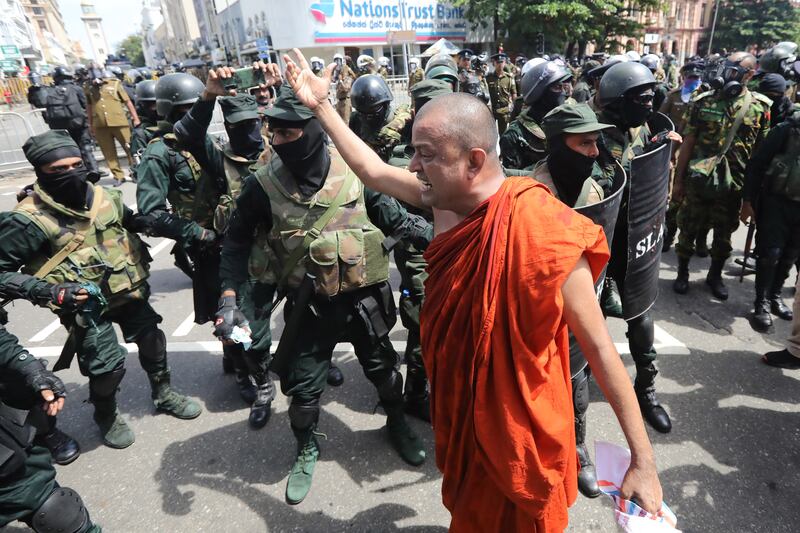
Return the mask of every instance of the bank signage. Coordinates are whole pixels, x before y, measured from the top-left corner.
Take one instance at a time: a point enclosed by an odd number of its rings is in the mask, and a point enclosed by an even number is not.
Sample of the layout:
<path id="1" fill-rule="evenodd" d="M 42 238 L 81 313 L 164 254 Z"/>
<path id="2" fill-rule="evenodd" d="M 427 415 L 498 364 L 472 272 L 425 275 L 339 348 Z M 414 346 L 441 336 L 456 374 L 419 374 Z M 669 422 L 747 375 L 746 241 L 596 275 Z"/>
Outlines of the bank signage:
<path id="1" fill-rule="evenodd" d="M 465 41 L 468 27 L 464 7 L 454 7 L 451 3 L 432 0 L 316 0 L 310 7 L 310 16 L 315 24 L 314 43 L 377 43 L 386 42 L 387 32 L 406 31 L 416 31 L 416 42 L 435 41 L 443 37 L 453 41 Z"/>

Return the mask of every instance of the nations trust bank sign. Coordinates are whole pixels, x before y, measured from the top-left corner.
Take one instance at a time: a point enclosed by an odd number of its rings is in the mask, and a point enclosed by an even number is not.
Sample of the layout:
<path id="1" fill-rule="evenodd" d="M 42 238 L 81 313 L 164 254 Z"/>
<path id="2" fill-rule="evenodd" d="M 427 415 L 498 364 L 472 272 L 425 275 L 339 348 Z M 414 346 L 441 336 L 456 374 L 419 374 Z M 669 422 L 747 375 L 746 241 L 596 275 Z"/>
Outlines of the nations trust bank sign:
<path id="1" fill-rule="evenodd" d="M 467 34 L 467 22 L 464 8 L 454 6 L 447 2 L 439 2 L 432 0 L 316 0 L 310 7 L 310 15 L 315 25 L 314 42 L 319 44 L 346 43 L 381 43 L 386 41 L 387 31 L 415 30 L 417 42 L 429 42 L 444 38 L 454 41 L 465 41 Z"/>

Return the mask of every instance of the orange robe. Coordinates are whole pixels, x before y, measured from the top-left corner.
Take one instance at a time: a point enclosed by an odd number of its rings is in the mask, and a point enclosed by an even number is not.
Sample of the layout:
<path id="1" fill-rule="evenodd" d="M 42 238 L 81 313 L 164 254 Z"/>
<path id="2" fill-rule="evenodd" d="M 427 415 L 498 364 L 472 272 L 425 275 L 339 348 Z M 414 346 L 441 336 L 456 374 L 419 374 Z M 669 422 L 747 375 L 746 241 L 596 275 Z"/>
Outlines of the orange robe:
<path id="1" fill-rule="evenodd" d="M 498 191 L 457 226 L 435 238 L 426 252 L 429 276 L 425 285 L 426 297 L 421 323 L 422 347 L 431 387 L 431 401 L 437 466 L 443 473 L 443 502 L 452 514 L 452 532 L 562 532 L 568 525 L 568 506 L 575 501 L 577 490 L 577 468 L 569 363 L 568 335 L 560 289 L 582 255 L 586 256 L 596 279 L 610 255 L 602 229 L 553 197 L 545 187 L 525 177 L 507 179 Z"/>

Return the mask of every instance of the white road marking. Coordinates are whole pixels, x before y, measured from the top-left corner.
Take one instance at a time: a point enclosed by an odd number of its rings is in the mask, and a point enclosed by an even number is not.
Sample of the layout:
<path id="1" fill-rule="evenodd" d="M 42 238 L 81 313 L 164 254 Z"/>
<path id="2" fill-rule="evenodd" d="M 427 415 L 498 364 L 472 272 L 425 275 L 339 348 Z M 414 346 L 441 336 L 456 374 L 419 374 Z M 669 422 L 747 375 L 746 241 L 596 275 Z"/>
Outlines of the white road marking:
<path id="1" fill-rule="evenodd" d="M 194 321 L 195 315 L 193 311 L 178 327 L 172 334 L 173 337 L 183 337 L 187 336 L 195 325 Z"/>
<path id="2" fill-rule="evenodd" d="M 54 321 L 49 324 L 29 339 L 29 342 L 39 342 L 44 341 L 48 337 L 54 332 L 61 327 L 61 323 L 59 319 L 55 319 Z"/>
<path id="3" fill-rule="evenodd" d="M 164 239 L 156 245 L 150 249 L 150 256 L 154 258 L 156 255 L 165 249 L 171 244 L 175 242 L 170 239 Z"/>
<path id="4" fill-rule="evenodd" d="M 15 191 L 11 191 L 13 192 L 8 192 L 0 193 L 0 195 L 5 196 L 17 195 L 16 194 L 18 193 Z"/>

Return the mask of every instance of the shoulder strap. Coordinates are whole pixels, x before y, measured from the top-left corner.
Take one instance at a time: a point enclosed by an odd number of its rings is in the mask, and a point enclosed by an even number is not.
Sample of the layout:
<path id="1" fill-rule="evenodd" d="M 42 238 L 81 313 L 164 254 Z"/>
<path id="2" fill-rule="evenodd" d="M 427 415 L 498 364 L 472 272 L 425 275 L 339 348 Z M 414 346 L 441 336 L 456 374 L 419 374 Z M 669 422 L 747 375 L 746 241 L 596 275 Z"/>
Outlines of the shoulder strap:
<path id="1" fill-rule="evenodd" d="M 341 188 L 328 208 L 318 220 L 309 228 L 305 230 L 305 236 L 302 245 L 295 248 L 285 264 L 278 283 L 279 289 L 283 288 L 286 281 L 297 264 L 306 254 L 312 242 L 318 238 L 327 224 L 334 216 L 343 203 L 355 179 L 355 174 L 350 170 Z"/>
<path id="2" fill-rule="evenodd" d="M 719 157 L 720 161 L 722 159 L 730 148 L 739 129 L 743 123 L 744 117 L 749 109 L 752 102 L 752 93 L 748 90 L 744 97 L 744 101 L 742 106 L 738 111 L 731 129 L 729 131 L 724 145 Z"/>
<path id="3" fill-rule="evenodd" d="M 101 205 L 104 199 L 103 188 L 95 185 L 93 203 L 90 212 L 89 220 L 83 229 L 76 232 L 71 241 L 62 248 L 43 265 L 37 271 L 34 276 L 38 278 L 44 278 L 84 242 L 86 233 L 93 225 L 99 211 Z"/>

